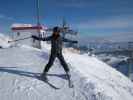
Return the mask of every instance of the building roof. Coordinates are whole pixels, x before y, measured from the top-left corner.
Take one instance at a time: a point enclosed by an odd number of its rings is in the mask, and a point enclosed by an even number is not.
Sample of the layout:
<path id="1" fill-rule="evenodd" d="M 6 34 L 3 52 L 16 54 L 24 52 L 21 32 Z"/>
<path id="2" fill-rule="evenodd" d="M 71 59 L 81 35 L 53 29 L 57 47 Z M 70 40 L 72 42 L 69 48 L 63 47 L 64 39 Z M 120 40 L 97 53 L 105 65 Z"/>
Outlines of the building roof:
<path id="1" fill-rule="evenodd" d="M 11 28 L 12 31 L 17 31 L 21 30 L 19 31 L 23 30 L 21 31 L 26 30 L 44 30 L 48 28 L 42 25 L 38 26 L 39 25 L 34 26 L 30 24 L 13 24 Z"/>

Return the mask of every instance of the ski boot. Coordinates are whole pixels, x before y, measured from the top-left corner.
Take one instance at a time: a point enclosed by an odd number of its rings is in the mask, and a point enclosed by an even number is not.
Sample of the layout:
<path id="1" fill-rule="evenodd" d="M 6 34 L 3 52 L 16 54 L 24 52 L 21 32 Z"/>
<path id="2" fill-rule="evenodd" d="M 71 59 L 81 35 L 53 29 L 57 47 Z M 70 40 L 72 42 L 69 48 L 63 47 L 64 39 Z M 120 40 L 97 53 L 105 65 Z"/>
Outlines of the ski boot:
<path id="1" fill-rule="evenodd" d="M 69 79 L 71 78 L 70 72 L 66 72 L 66 76 L 68 80 Z"/>
<path id="2" fill-rule="evenodd" d="M 45 73 L 42 73 L 40 77 L 42 79 L 40 80 L 47 81 L 48 81 L 47 74 L 47 72 L 43 72 Z"/>

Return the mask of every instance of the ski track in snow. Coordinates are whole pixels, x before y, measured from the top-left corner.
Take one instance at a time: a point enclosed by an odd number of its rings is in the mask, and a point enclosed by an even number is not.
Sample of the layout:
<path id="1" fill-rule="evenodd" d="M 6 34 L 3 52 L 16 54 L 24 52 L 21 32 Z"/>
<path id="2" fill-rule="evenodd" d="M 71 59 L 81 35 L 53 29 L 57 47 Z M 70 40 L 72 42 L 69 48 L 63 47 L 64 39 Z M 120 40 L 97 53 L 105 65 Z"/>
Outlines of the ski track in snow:
<path id="1" fill-rule="evenodd" d="M 44 82 L 37 79 L 36 76 L 39 75 L 43 71 L 44 67 L 48 61 L 49 56 L 49 49 L 45 49 L 50 47 L 46 44 L 45 43 L 43 51 L 34 49 L 32 48 L 23 46 L 10 48 L 8 49 L 1 49 L 0 52 L 0 56 L 3 58 L 0 58 L 0 96 L 1 100 L 57 100 L 55 99 L 62 100 L 132 100 L 133 96 L 133 84 L 124 76 L 118 72 L 102 62 L 98 60 L 94 57 L 90 57 L 83 55 L 72 53 L 66 50 L 64 50 L 65 59 L 69 64 L 70 69 L 71 67 L 72 80 L 74 83 L 74 88 L 69 88 L 68 85 L 68 81 L 64 78 L 66 77 L 62 75 L 66 74 L 57 59 L 50 70 L 50 71 L 48 76 L 50 84 L 54 85 L 55 86 L 60 89 L 55 89 L 53 88 L 48 84 Z"/>

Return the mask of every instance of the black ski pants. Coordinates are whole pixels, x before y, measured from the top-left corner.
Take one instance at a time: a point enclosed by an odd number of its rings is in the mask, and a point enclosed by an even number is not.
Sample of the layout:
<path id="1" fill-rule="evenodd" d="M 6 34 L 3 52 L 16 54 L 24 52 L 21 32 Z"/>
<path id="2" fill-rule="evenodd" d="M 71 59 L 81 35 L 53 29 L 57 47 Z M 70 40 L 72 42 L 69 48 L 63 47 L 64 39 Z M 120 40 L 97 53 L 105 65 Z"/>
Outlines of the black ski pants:
<path id="1" fill-rule="evenodd" d="M 51 54 L 48 64 L 46 65 L 44 71 L 43 70 L 44 73 L 49 71 L 50 68 L 53 64 L 56 57 L 58 58 L 66 73 L 70 71 L 69 70 L 67 63 L 66 63 L 62 54 L 63 53 L 59 53 L 57 54 Z"/>

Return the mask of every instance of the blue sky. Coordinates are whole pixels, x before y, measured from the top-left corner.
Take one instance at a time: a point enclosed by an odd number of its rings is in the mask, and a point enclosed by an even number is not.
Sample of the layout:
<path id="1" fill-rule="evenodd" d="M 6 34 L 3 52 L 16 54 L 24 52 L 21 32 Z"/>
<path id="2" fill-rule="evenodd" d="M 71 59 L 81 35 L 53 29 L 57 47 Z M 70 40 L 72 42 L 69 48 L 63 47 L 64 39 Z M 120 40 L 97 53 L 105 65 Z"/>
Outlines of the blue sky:
<path id="1" fill-rule="evenodd" d="M 51 27 L 55 25 L 61 25 L 62 19 L 64 17 L 72 28 L 79 31 L 79 33 L 83 36 L 109 36 L 115 34 L 121 34 L 125 33 L 125 35 L 132 32 L 133 34 L 133 0 L 40 0 L 40 6 L 41 10 L 40 11 L 41 19 L 41 23 L 49 27 Z M 36 17 L 35 0 L 0 0 L 0 32 L 10 32 L 10 28 L 11 24 L 16 23 L 28 23 L 35 24 L 36 22 Z"/>

